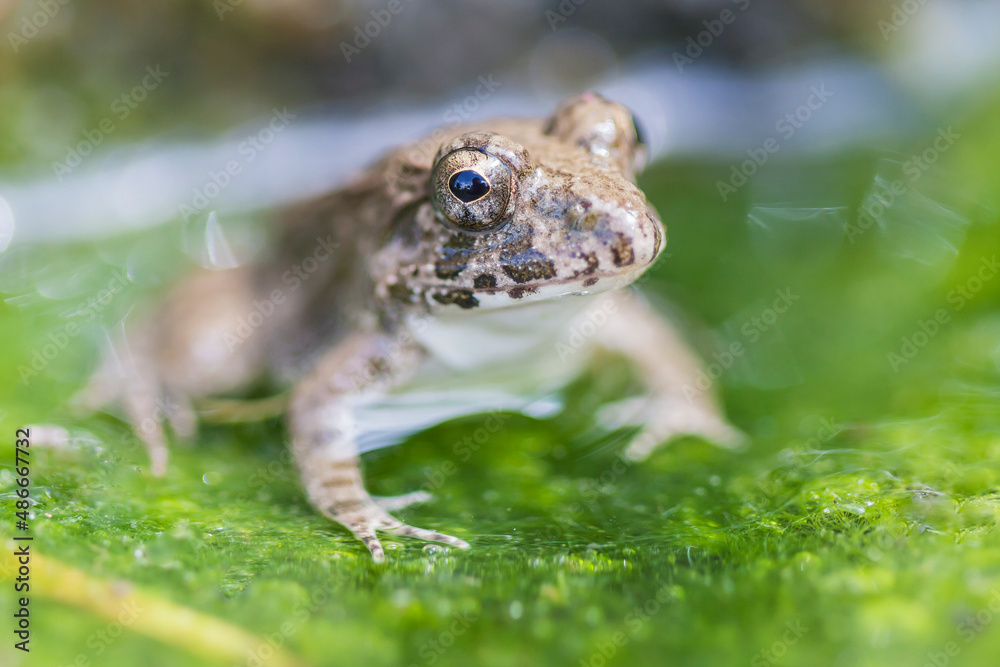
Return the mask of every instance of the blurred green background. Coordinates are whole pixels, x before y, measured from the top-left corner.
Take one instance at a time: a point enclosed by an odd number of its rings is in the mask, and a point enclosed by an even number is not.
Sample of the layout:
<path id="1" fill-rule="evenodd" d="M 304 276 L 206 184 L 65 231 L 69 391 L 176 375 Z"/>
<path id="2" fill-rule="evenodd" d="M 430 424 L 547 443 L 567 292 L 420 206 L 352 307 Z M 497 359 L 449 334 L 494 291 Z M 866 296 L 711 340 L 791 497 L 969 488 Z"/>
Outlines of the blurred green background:
<path id="1" fill-rule="evenodd" d="M 387 539 L 388 564 L 374 566 L 364 548 L 308 507 L 286 455 L 281 423 L 204 427 L 195 446 L 175 445 L 166 479 L 148 478 L 146 457 L 122 423 L 109 416 L 73 421 L 61 407 L 83 380 L 100 346 L 101 327 L 84 328 L 41 372 L 24 380 L 23 368 L 72 310 L 140 249 L 145 279 L 130 284 L 99 317 L 105 327 L 187 267 L 181 223 L 107 239 L 30 247 L 0 263 L 9 299 L 0 306 L 0 430 L 1 540 L 13 535 L 13 433 L 23 425 L 58 421 L 94 438 L 66 451 L 33 450 L 32 652 L 17 652 L 4 625 L 3 665 L 626 665 L 994 665 L 1000 652 L 1000 223 L 1000 78 L 978 80 L 973 93 L 921 109 L 927 130 L 864 147 L 780 153 L 724 202 L 717 184 L 730 178 L 733 160 L 707 154 L 666 155 L 639 179 L 669 229 L 669 247 L 640 287 L 653 303 L 675 314 L 708 364 L 735 340 L 746 352 L 723 367 L 717 383 L 733 422 L 752 436 L 749 448 L 731 453 L 694 439 L 676 442 L 640 465 L 623 465 L 617 456 L 630 433 L 600 431 L 593 413 L 634 386 L 626 368 L 611 360 L 571 386 L 566 413 L 545 422 L 512 415 L 472 417 L 441 425 L 364 460 L 370 491 L 384 496 L 427 487 L 437 500 L 404 512 L 405 521 L 467 538 L 474 549 L 460 553 L 411 541 Z M 174 91 L 127 118 L 116 141 L 180 132 L 206 135 L 283 107 L 335 100 L 355 105 L 385 94 L 432 98 L 447 89 L 435 62 L 462 81 L 455 54 L 472 53 L 472 72 L 502 61 L 515 73 L 524 69 L 516 49 L 549 29 L 540 5 L 511 11 L 499 31 L 534 26 L 505 50 L 482 37 L 488 6 L 436 4 L 362 67 L 345 69 L 338 43 L 374 4 L 248 1 L 220 19 L 212 1 L 148 4 L 113 2 L 62 5 L 48 33 L 0 59 L 0 163 L 19 174 L 46 169 L 71 138 L 107 114 L 106 105 L 139 72 L 128 63 L 163 60 L 177 71 Z M 887 48 L 877 21 L 893 12 L 892 3 L 845 3 L 832 13 L 818 2 L 759 3 L 757 18 L 712 51 L 717 66 L 765 73 L 817 48 L 877 61 Z M 592 0 L 576 16 L 624 56 L 648 43 L 678 44 L 726 5 L 709 3 L 698 16 L 680 4 L 626 3 L 616 24 L 607 4 Z M 447 47 L 431 48 L 435 28 L 450 10 L 469 26 Z M 12 618 L 12 560 L 0 560 L 0 618 Z M 466 457 L 455 445 L 480 426 L 492 433 L 481 449 Z M 397 65 L 408 39 L 427 57 L 401 71 Z M 957 138 L 930 161 L 924 153 L 947 126 Z M 768 312 L 778 293 L 794 295 L 786 313 Z M 2 28 L 16 31 L 25 9 L 11 7 Z M 890 198 L 883 186 L 898 181 L 903 191 Z"/>

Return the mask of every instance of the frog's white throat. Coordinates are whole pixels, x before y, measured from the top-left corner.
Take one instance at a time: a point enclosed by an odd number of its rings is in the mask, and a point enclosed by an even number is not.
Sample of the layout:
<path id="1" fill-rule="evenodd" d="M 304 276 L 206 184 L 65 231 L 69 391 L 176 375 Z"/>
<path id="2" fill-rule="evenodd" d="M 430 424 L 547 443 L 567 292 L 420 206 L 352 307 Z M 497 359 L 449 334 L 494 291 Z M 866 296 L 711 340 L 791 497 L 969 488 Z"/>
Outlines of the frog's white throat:
<path id="1" fill-rule="evenodd" d="M 581 372 L 599 335 L 600 328 L 614 313 L 614 295 L 603 293 L 530 302 L 518 307 L 438 313 L 431 317 L 416 315 L 409 317 L 405 326 L 428 354 L 413 377 L 386 394 L 359 398 L 354 406 L 359 450 L 364 451 L 396 444 L 410 434 L 446 420 L 470 414 L 496 412 L 519 412 L 538 418 L 557 412 L 562 406 L 559 390 Z"/>
<path id="2" fill-rule="evenodd" d="M 597 292 L 570 291 L 567 286 L 550 285 L 541 287 L 536 297 L 544 290 L 555 292 L 547 298 L 527 300 L 512 306 L 506 293 L 477 294 L 481 307 L 462 311 L 456 308 L 440 309 L 428 316 L 415 315 L 408 318 L 407 325 L 417 341 L 427 349 L 431 356 L 455 371 L 487 368 L 494 364 L 512 364 L 522 367 L 531 362 L 557 353 L 558 344 L 568 339 L 574 324 L 580 317 L 601 320 L 599 313 L 612 303 L 612 296 L 603 291 Z M 494 302 L 504 300 L 503 306 Z"/>

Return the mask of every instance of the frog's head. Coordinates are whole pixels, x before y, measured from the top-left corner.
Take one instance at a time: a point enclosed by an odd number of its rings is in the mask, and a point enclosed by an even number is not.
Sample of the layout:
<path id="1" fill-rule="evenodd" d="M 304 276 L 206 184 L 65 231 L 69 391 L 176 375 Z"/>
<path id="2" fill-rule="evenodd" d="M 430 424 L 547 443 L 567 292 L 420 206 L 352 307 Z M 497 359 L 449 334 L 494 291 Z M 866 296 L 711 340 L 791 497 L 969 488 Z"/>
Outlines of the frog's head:
<path id="1" fill-rule="evenodd" d="M 665 232 L 657 215 L 633 181 L 646 153 L 630 113 L 622 106 L 591 92 L 564 101 L 549 119 L 487 121 L 479 129 L 446 139 L 431 164 L 421 171 L 430 194 L 395 226 L 392 254 L 382 256 L 394 266 L 381 263 L 381 290 L 385 295 L 457 309 L 496 308 L 565 295 L 600 292 L 631 283 L 651 265 L 664 245 Z"/>

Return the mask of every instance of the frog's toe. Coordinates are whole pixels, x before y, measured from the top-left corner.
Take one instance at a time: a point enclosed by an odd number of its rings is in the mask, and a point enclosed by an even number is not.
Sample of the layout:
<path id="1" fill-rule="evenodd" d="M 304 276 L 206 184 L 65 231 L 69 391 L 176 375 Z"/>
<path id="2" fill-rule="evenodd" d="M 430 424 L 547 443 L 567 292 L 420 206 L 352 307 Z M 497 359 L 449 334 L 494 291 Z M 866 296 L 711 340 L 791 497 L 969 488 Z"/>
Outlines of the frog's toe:
<path id="1" fill-rule="evenodd" d="M 370 551 L 373 561 L 377 563 L 381 563 L 385 561 L 385 554 L 381 543 L 376 534 L 374 529 L 367 525 L 357 527 L 352 529 L 352 533 L 360 540 L 361 540 Z"/>
<path id="2" fill-rule="evenodd" d="M 189 398 L 180 392 L 171 392 L 163 399 L 163 405 L 167 420 L 175 433 L 180 437 L 186 440 L 192 440 L 197 432 L 197 416 Z"/>
<path id="3" fill-rule="evenodd" d="M 426 491 L 422 490 L 395 496 L 372 496 L 372 499 L 379 507 L 388 512 L 403 509 L 412 505 L 425 503 L 433 500 L 433 495 Z"/>
<path id="4" fill-rule="evenodd" d="M 153 476 L 160 477 L 166 474 L 168 462 L 168 451 L 166 439 L 160 417 L 156 412 L 156 405 L 154 400 L 147 400 L 148 396 L 144 393 L 136 392 L 125 397 L 124 405 L 128 420 L 132 424 L 134 433 L 144 444 L 150 459 L 151 465 L 150 471 Z"/>
<path id="5" fill-rule="evenodd" d="M 689 410 L 685 411 L 664 412 L 635 437 L 625 450 L 625 457 L 633 461 L 645 460 L 654 451 L 675 439 L 687 436 L 700 437 L 717 446 L 729 449 L 740 449 L 748 444 L 749 438 L 741 431 L 729 424 L 722 418 L 713 412 Z"/>
<path id="6" fill-rule="evenodd" d="M 426 541 L 442 543 L 462 549 L 467 549 L 471 546 L 466 542 L 458 538 L 431 530 L 424 529 L 404 524 L 393 527 L 384 529 L 384 532 L 397 536 L 403 536 L 412 537 Z"/>

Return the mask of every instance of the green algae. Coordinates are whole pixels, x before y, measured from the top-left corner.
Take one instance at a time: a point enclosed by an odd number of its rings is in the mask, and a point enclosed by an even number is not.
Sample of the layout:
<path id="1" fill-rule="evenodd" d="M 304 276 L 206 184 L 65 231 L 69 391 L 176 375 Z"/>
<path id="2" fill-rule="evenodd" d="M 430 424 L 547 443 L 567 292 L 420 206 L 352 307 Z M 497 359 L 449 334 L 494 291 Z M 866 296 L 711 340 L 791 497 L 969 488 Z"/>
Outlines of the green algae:
<path id="1" fill-rule="evenodd" d="M 628 433 L 601 434 L 592 419 L 596 407 L 632 386 L 627 372 L 612 360 L 569 388 L 567 413 L 545 422 L 509 415 L 473 455 L 458 457 L 452 445 L 488 420 L 484 415 L 442 425 L 365 459 L 371 491 L 387 495 L 428 487 L 437 500 L 404 512 L 407 521 L 460 536 L 474 545 L 468 553 L 388 537 L 386 565 L 374 565 L 362 546 L 308 508 L 284 453 L 281 423 L 204 427 L 195 445 L 173 447 L 171 469 L 163 481 L 147 478 L 145 457 L 121 424 L 104 416 L 72 422 L 100 441 L 71 452 L 35 452 L 33 549 L 98 581 L 126 581 L 146 595 L 240 627 L 259 641 L 240 661 L 207 658 L 181 625 L 167 643 L 127 627 L 108 641 L 109 618 L 42 589 L 31 601 L 35 632 L 30 662 L 0 646 L 3 665 L 253 665 L 276 649 L 312 665 L 627 665 L 993 665 L 1000 650 L 1000 364 L 1000 280 L 987 280 L 959 310 L 948 297 L 1000 249 L 996 213 L 989 201 L 1000 143 L 997 120 L 986 117 L 961 130 L 966 138 L 940 167 L 964 194 L 985 205 L 961 212 L 968 222 L 956 255 L 930 264 L 899 256 L 877 228 L 820 252 L 827 228 L 814 237 L 763 239 L 746 222 L 750 188 L 724 203 L 714 189 L 729 165 L 672 163 L 653 168 L 642 181 L 671 231 L 668 253 L 641 287 L 653 300 L 666 296 L 693 320 L 693 340 L 709 362 L 729 337 L 746 342 L 746 355 L 720 375 L 728 410 L 753 443 L 735 453 L 692 439 L 677 442 L 639 465 L 624 464 L 617 455 Z M 62 417 L 58 408 L 79 382 L 93 345 L 83 337 L 25 386 L 17 371 L 59 319 L 56 314 L 0 305 L 6 345 L 1 352 L 3 430 Z M 873 178 L 875 156 L 851 155 L 808 167 L 831 175 L 820 195 L 855 212 Z M 794 304 L 752 344 L 742 328 L 784 288 L 795 292 Z M 891 358 L 941 308 L 950 316 L 912 357 L 895 364 Z M 0 495 L 9 499 L 14 477 L 7 462 L 0 472 Z M 10 618 L 14 601 L 5 580 L 0 617 Z M 86 258 L 89 248 L 65 251 Z"/>

